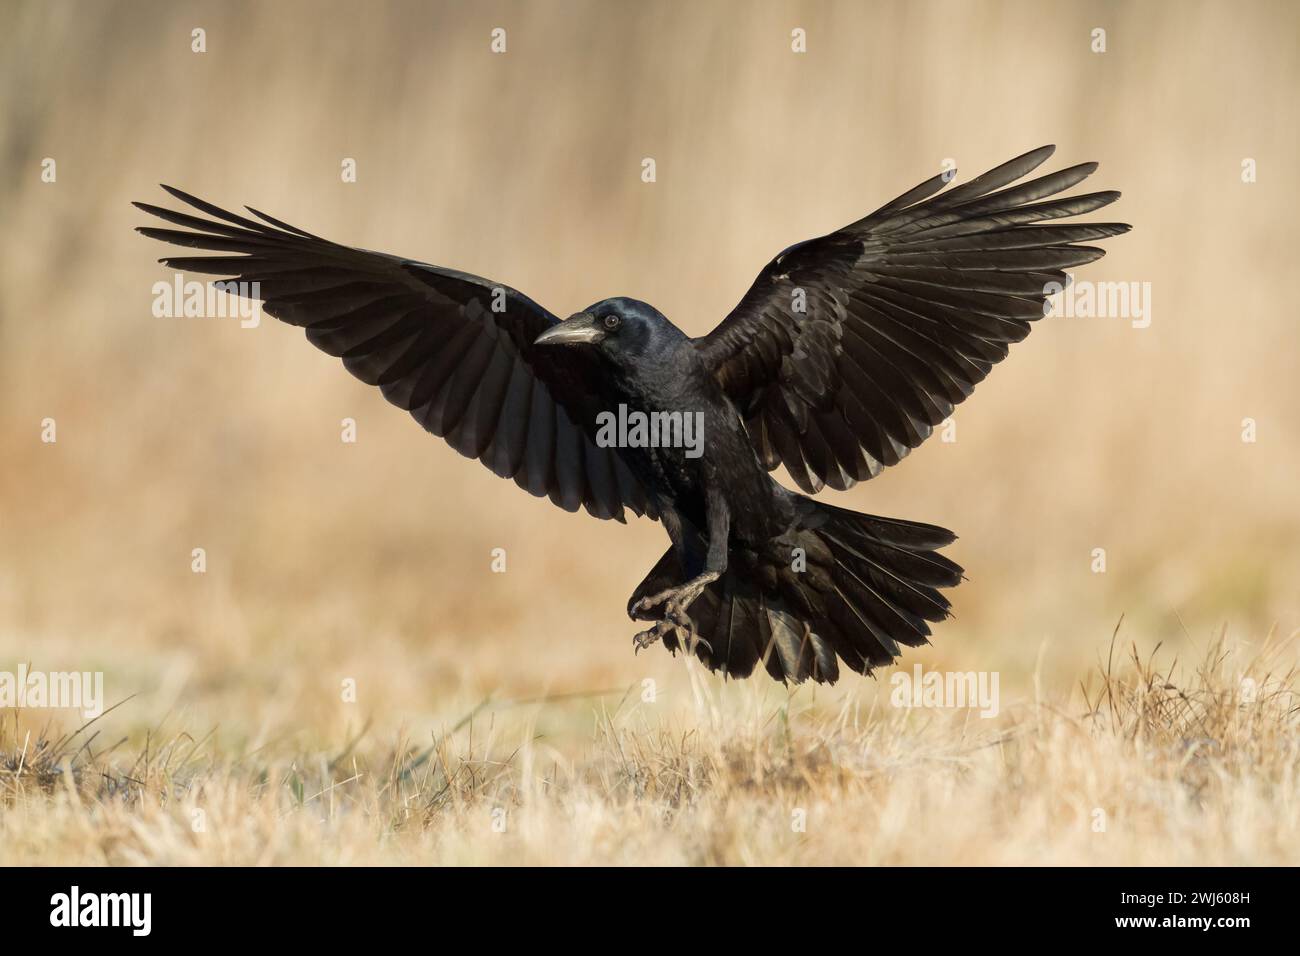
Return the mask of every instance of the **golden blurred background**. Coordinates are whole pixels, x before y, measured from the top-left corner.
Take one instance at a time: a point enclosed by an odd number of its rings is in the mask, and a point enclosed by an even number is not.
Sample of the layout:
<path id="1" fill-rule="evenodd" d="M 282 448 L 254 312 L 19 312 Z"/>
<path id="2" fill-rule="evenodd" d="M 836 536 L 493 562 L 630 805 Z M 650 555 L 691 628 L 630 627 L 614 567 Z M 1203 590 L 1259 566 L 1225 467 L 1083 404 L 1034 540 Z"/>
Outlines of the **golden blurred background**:
<path id="1" fill-rule="evenodd" d="M 933 644 L 902 663 L 1002 672 L 1004 692 L 1027 693 L 1036 667 L 1048 683 L 1068 684 L 1105 649 L 1112 631 L 1181 649 L 1204 645 L 1222 628 L 1248 642 L 1299 628 L 1296 482 L 1300 429 L 1296 309 L 1284 296 L 1296 264 L 1298 8 L 1289 2 L 493 3 L 8 2 L 3 6 L 0 279 L 0 668 L 104 670 L 110 703 L 137 694 L 121 715 L 130 728 L 182 712 L 188 725 L 254 741 L 287 734 L 332 738 L 369 715 L 383 728 L 448 718 L 489 693 L 515 698 L 626 687 L 650 676 L 671 686 L 684 666 L 658 648 L 634 657 L 624 601 L 665 547 L 663 530 L 646 520 L 623 526 L 561 511 L 457 455 L 285 326 L 151 315 L 163 247 L 131 232 L 146 220 L 128 201 L 169 202 L 155 184 L 170 183 L 231 209 L 247 203 L 334 241 L 406 255 L 510 283 L 561 315 L 616 293 L 648 300 L 693 335 L 720 321 L 776 251 L 860 217 L 956 159 L 961 179 L 1049 141 L 1060 147 L 1046 169 L 1100 160 L 1089 186 L 1125 192 L 1102 217 L 1135 226 L 1078 278 L 1152 283 L 1152 324 L 1138 329 L 1122 318 L 1046 320 L 958 411 L 956 442 L 930 441 L 895 469 L 830 501 L 864 511 L 940 523 L 962 536 L 951 552 L 968 573 Z M 886 696 L 889 684 L 851 676 L 821 695 Z M 357 707 L 339 705 L 343 679 L 358 680 Z M 358 442 L 339 441 L 344 417 L 357 419 Z M 490 572 L 491 550 L 506 548 L 507 573 Z M 206 549 L 207 573 L 191 572 L 191 550 Z M 642 158 L 656 159 L 657 182 L 641 182 Z M 807 53 L 791 52 L 792 29 L 806 30 Z M 495 27 L 506 29 L 506 53 L 489 49 Z M 357 182 L 341 181 L 343 159 L 356 160 Z M 1093 548 L 1106 549 L 1106 573 L 1093 573 Z M 41 441 L 45 418 L 56 420 L 57 443 Z M 1242 182 L 1243 160 L 1256 160 L 1257 182 Z M 56 160 L 56 182 L 42 182 L 43 160 Z M 1093 29 L 1106 30 L 1106 52 L 1093 52 Z M 1241 440 L 1245 418 L 1256 421 L 1257 441 Z"/>

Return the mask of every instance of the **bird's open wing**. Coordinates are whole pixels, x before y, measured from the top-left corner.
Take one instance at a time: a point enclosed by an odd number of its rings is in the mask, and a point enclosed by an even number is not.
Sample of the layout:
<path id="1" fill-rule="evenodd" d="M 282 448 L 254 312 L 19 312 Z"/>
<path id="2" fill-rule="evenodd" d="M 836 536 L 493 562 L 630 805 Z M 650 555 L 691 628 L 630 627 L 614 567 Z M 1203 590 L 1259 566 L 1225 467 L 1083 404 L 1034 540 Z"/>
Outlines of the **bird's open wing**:
<path id="1" fill-rule="evenodd" d="M 844 489 L 899 461 L 949 415 L 1044 312 L 1045 286 L 1068 281 L 1062 270 L 1101 258 L 1103 249 L 1078 244 L 1127 232 L 1127 224 L 1043 224 L 1096 210 L 1120 197 L 1117 191 L 1043 200 L 1079 183 L 1097 167 L 1090 162 L 1009 187 L 1053 154 L 1049 145 L 1014 159 L 961 186 L 940 192 L 951 177 L 935 176 L 861 220 L 829 235 L 793 246 L 771 261 L 723 323 L 695 343 L 725 390 L 744 414 L 752 442 L 768 470 L 783 463 L 803 490 Z"/>
<path id="2" fill-rule="evenodd" d="M 573 350 L 533 349 L 532 342 L 558 318 L 515 290 L 473 276 L 393 256 L 334 244 L 251 209 L 262 223 L 226 211 L 165 185 L 169 194 L 213 218 L 208 219 L 143 203 L 136 207 L 183 229 L 141 227 L 138 231 L 151 238 L 220 254 L 160 259 L 169 267 L 257 285 L 266 313 L 304 329 L 311 344 L 343 360 L 344 366 L 465 456 L 473 458 L 532 493 L 573 512 L 582 506 L 597 517 L 623 520 L 625 506 L 640 515 L 651 511 L 646 494 L 615 448 L 599 448 L 593 440 L 597 409 L 583 387 L 582 357 Z"/>

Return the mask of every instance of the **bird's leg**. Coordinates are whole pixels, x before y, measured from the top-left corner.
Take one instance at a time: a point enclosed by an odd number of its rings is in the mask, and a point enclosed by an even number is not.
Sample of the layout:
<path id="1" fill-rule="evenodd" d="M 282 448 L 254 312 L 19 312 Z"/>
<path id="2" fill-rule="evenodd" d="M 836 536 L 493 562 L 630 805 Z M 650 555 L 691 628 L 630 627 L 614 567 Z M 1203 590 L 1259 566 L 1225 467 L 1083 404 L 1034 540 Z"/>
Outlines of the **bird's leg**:
<path id="1" fill-rule="evenodd" d="M 642 598 L 633 608 L 634 615 L 666 603 L 665 610 L 668 616 L 681 626 L 686 627 L 690 626 L 690 619 L 685 614 L 690 605 L 703 591 L 707 586 L 717 580 L 721 575 L 717 572 L 705 572 L 685 583 Z"/>
<path id="2" fill-rule="evenodd" d="M 693 630 L 693 624 L 688 614 L 689 607 L 707 587 L 721 576 L 718 572 L 706 571 L 677 588 L 672 590 L 666 604 L 665 610 L 670 619 L 682 626 Z"/>
<path id="3" fill-rule="evenodd" d="M 688 613 L 689 607 L 709 585 L 718 580 L 727 567 L 729 528 L 729 512 L 724 499 L 710 494 L 708 505 L 709 545 L 704 572 L 682 584 L 642 598 L 633 608 L 634 616 L 663 604 L 667 621 L 686 634 L 688 648 L 694 640 L 712 647 L 696 634 L 693 622 Z M 637 635 L 638 646 L 647 646 L 641 643 L 643 638 L 651 643 L 667 632 L 657 627 Z"/>

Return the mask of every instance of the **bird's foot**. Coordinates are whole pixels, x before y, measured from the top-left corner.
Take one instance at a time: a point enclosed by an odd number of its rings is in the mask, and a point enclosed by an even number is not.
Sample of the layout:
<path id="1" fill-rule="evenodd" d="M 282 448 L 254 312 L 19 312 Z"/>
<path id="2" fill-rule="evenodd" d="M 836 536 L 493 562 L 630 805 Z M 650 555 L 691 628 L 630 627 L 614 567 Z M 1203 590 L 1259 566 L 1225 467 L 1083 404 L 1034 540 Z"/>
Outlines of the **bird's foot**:
<path id="1" fill-rule="evenodd" d="M 665 619 L 655 623 L 654 627 L 636 635 L 634 642 L 639 650 L 662 638 L 671 629 L 677 630 L 688 649 L 693 649 L 695 643 L 701 643 L 712 652 L 711 644 L 696 634 L 688 609 L 708 585 L 717 580 L 720 575 L 716 572 L 706 572 L 682 585 L 642 598 L 633 608 L 633 616 L 664 604 Z"/>
<path id="2" fill-rule="evenodd" d="M 701 644 L 712 653 L 713 649 L 709 642 L 696 634 L 689 622 L 684 626 L 672 620 L 665 619 L 655 622 L 652 627 L 636 634 L 633 639 L 634 653 L 653 645 L 671 632 L 675 632 L 678 639 L 688 652 L 693 652 L 696 644 Z"/>

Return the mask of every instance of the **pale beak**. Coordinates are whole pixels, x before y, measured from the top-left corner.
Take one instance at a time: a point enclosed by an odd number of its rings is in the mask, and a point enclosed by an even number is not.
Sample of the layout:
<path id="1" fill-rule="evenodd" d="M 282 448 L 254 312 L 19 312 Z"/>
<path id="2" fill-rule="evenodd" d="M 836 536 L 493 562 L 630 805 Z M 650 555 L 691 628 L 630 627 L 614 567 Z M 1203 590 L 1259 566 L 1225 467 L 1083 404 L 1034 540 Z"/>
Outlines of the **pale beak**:
<path id="1" fill-rule="evenodd" d="M 535 339 L 534 345 L 570 345 L 595 343 L 604 338 L 605 332 L 597 323 L 595 317 L 587 313 L 579 313 L 548 329 Z"/>

